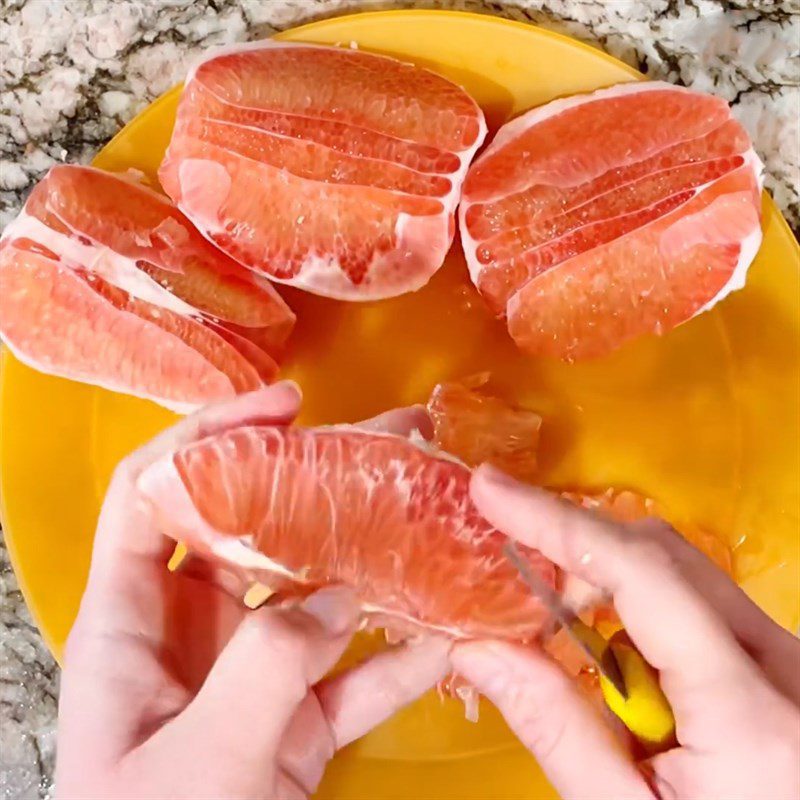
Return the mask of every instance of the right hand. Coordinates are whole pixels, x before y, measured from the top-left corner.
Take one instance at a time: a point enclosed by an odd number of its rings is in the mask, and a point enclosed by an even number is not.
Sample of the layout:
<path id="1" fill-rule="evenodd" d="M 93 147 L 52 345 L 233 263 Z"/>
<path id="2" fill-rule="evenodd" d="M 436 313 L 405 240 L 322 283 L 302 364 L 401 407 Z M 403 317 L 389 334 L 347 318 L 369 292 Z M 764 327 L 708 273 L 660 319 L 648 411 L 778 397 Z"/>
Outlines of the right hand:
<path id="1" fill-rule="evenodd" d="M 627 632 L 648 662 L 660 672 L 661 684 L 676 716 L 678 746 L 638 766 L 622 749 L 598 714 L 559 667 L 539 651 L 499 642 L 479 642 L 457 645 L 452 652 L 453 667 L 496 705 L 564 798 L 594 800 L 723 798 L 727 800 L 793 800 L 800 797 L 800 641 L 770 620 L 727 576 L 665 524 L 653 519 L 630 526 L 614 524 L 484 466 L 474 473 L 470 492 L 481 513 L 496 527 L 521 543 L 538 549 L 564 569 L 610 594 Z"/>

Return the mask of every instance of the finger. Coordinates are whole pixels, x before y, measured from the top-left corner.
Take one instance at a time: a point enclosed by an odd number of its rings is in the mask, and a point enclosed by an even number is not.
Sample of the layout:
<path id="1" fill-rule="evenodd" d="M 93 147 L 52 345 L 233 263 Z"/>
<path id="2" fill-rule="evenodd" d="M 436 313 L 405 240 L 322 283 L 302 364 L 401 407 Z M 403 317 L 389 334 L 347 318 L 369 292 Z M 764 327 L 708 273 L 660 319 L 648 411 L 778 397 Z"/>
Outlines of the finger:
<path id="1" fill-rule="evenodd" d="M 140 531 L 138 536 L 130 537 L 131 498 L 135 496 L 135 481 L 142 470 L 165 455 L 181 447 L 208 436 L 237 426 L 253 424 L 287 424 L 293 421 L 299 410 L 301 399 L 299 387 L 294 382 L 284 381 L 256 391 L 241 395 L 228 402 L 208 406 L 164 431 L 122 461 L 115 471 L 101 513 L 98 530 L 102 527 L 104 536 L 96 543 L 103 546 L 110 541 L 110 547 L 122 547 L 132 552 L 157 552 L 160 557 L 164 544 L 161 537 L 154 532 Z"/>
<path id="2" fill-rule="evenodd" d="M 431 688 L 448 673 L 450 644 L 447 640 L 431 637 L 417 643 L 409 643 L 377 655 L 349 670 L 323 682 L 316 689 L 320 704 L 332 730 L 336 748 L 341 748 L 363 735 Z"/>
<path id="3" fill-rule="evenodd" d="M 565 798 L 591 798 L 595 800 L 653 800 L 653 796 L 634 765 L 623 752 L 602 720 L 559 667 L 541 653 L 498 642 L 476 642 L 454 645 L 451 659 L 454 669 L 490 700 L 500 711 L 513 731 L 535 757 L 561 796 Z"/>
<path id="4" fill-rule="evenodd" d="M 668 524 L 658 519 L 648 519 L 631 525 L 631 535 L 651 540 L 666 550 L 688 583 L 692 585 L 726 622 L 741 645 L 758 664 L 776 688 L 795 703 L 800 703 L 800 686 L 796 666 L 797 640 L 793 635 L 774 622 L 762 609 L 758 607 L 736 583 L 708 557 L 687 541 Z"/>
<path id="5" fill-rule="evenodd" d="M 629 535 L 622 527 L 576 507 L 545 492 L 517 482 L 492 468 L 484 466 L 475 472 L 471 485 L 471 494 L 481 513 L 496 527 L 522 543 L 537 549 L 560 566 L 612 594 L 615 607 L 629 634 L 650 664 L 660 671 L 664 689 L 680 721 L 680 713 L 686 705 L 697 703 L 699 695 L 708 690 L 734 692 L 738 695 L 759 676 L 723 620 L 696 590 L 687 583 L 663 548 Z"/>
<path id="6" fill-rule="evenodd" d="M 295 385 L 283 383 L 240 397 L 227 404 L 209 407 L 168 430 L 130 457 L 116 470 L 100 515 L 88 583 L 77 618 L 67 642 L 61 702 L 65 717 L 76 719 L 77 732 L 69 738 L 82 742 L 91 737 L 97 747 L 116 752 L 131 742 L 128 720 L 152 704 L 179 710 L 187 701 L 185 690 L 161 664 L 171 643 L 165 610 L 172 585 L 165 569 L 173 544 L 151 527 L 149 517 L 137 503 L 134 483 L 136 472 L 168 450 L 227 426 L 259 421 L 285 424 L 291 421 L 299 408 L 301 394 Z M 96 705 L 100 704 L 91 720 L 83 712 L 89 702 Z"/>
<path id="7" fill-rule="evenodd" d="M 425 440 L 431 440 L 433 436 L 433 424 L 425 407 L 421 405 L 391 410 L 368 420 L 357 423 L 357 427 L 363 430 L 392 433 L 404 436 L 408 436 L 415 431 L 419 432 Z"/>
<path id="8" fill-rule="evenodd" d="M 127 465 L 131 471 L 138 472 L 165 454 L 179 447 L 205 437 L 237 426 L 263 424 L 287 424 L 293 421 L 299 411 L 302 395 L 299 384 L 287 380 L 238 396 L 228 401 L 212 404 L 187 417 L 155 437 L 128 458 Z"/>
<path id="9" fill-rule="evenodd" d="M 279 763 L 283 771 L 288 775 L 309 794 L 315 792 L 323 776 L 326 765 L 333 756 L 336 748 L 332 731 L 315 691 L 309 691 L 294 714 L 284 735 L 279 752 Z"/>
<path id="10" fill-rule="evenodd" d="M 187 731 L 204 731 L 198 758 L 216 758 L 220 749 L 236 753 L 240 769 L 257 769 L 259 764 L 274 763 L 288 724 L 309 690 L 338 660 L 351 638 L 357 623 L 359 609 L 353 594 L 340 587 L 331 587 L 310 596 L 299 609 L 290 611 L 266 607 L 247 614 L 220 655 L 203 686 L 181 717 L 181 725 Z"/>

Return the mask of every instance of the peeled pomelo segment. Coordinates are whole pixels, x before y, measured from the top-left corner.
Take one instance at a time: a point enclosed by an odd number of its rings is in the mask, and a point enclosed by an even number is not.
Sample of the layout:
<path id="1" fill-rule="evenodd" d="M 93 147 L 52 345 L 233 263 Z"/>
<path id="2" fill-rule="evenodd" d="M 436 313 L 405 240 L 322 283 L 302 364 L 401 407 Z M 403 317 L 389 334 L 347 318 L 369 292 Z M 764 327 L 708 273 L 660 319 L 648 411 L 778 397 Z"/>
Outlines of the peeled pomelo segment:
<path id="1" fill-rule="evenodd" d="M 697 246 L 727 246 L 736 245 L 745 238 L 752 235 L 759 225 L 759 220 L 753 206 L 753 192 L 743 190 L 726 194 L 718 194 L 708 203 L 695 212 L 675 219 L 661 231 L 658 241 L 660 255 L 665 259 L 679 258 Z M 713 188 L 707 193 L 713 196 Z"/>
<path id="2" fill-rule="evenodd" d="M 98 278 L 61 265 L 34 252 L 17 248 L 11 243 L 0 247 L 0 334 L 15 355 L 30 366 L 41 371 L 154 400 L 181 413 L 204 403 L 233 397 L 236 391 L 262 384 L 245 359 L 232 357 L 205 337 L 203 326 L 156 306 L 129 298 L 124 292 Z M 142 353 L 158 353 L 157 362 L 140 357 Z"/>
<path id="3" fill-rule="evenodd" d="M 269 275 L 273 280 L 313 289 L 317 293 L 343 299 L 368 300 L 413 290 L 425 284 L 444 259 L 452 237 L 446 213 L 438 200 L 408 196 L 373 188 L 333 185 L 296 178 L 265 164 L 247 163 L 220 149 L 202 142 L 188 147 L 175 175 L 169 167 L 163 175 L 185 210 L 198 221 L 217 246 L 237 260 Z"/>
<path id="4" fill-rule="evenodd" d="M 0 321 L 0 333 L 22 360 L 44 371 L 152 399 L 175 410 L 189 411 L 200 404 L 257 388 L 277 377 L 275 355 L 279 353 L 294 324 L 294 315 L 266 279 L 251 272 L 210 245 L 168 199 L 129 179 L 86 167 L 57 166 L 35 188 L 22 212 L 3 232 L 4 269 L 22 269 L 37 255 L 49 283 L 64 283 L 64 292 L 76 291 L 87 305 L 93 292 L 92 321 L 75 320 L 76 336 L 87 335 L 87 325 L 119 334 L 118 358 L 103 358 L 103 343 L 97 343 L 98 357 L 91 358 L 56 341 L 55 336 L 25 336 L 19 325 L 39 326 L 42 313 L 47 318 L 46 293 L 20 290 L 2 299 L 3 314 L 10 322 Z M 71 307 L 62 293 L 50 293 L 61 317 L 66 317 Z M 175 363 L 182 354 L 187 360 L 185 372 Z M 76 300 L 74 314 L 84 313 Z M 174 374 L 175 386 L 166 385 Z"/>
<path id="5" fill-rule="evenodd" d="M 190 118 L 177 124 L 173 137 L 205 142 L 259 163 L 264 163 L 284 170 L 298 177 L 334 184 L 350 184 L 370 186 L 410 194 L 445 198 L 452 190 L 452 183 L 447 177 L 423 173 L 389 162 L 345 154 L 319 144 L 276 136 L 267 132 L 230 123 L 199 118 Z"/>
<path id="6" fill-rule="evenodd" d="M 183 261 L 181 273 L 170 272 L 141 261 L 137 266 L 155 281 L 211 320 L 220 322 L 229 329 L 246 337 L 272 356 L 280 354 L 294 326 L 295 316 L 266 280 L 239 267 L 231 271 L 219 270 L 204 259 L 189 258 Z"/>
<path id="7" fill-rule="evenodd" d="M 290 580 L 309 588 L 340 582 L 354 588 L 366 613 L 403 626 L 432 629 L 458 637 L 495 637 L 525 641 L 537 638 L 548 616 L 501 551 L 506 538 L 490 526 L 471 503 L 468 491 L 470 472 L 466 466 L 401 437 L 344 426 L 318 429 L 243 426 L 184 447 L 144 471 L 137 486 L 152 505 L 155 520 L 164 533 L 266 585 Z M 535 551 L 522 548 L 531 565 L 552 586 L 555 578 L 552 564 Z"/>
<path id="8" fill-rule="evenodd" d="M 81 237 L 84 244 L 95 243 L 110 247 L 132 259 L 143 258 L 161 264 L 162 268 L 174 269 L 169 255 L 173 249 L 188 245 L 191 238 L 189 226 L 178 210 L 169 200 L 144 186 L 136 184 L 126 178 L 92 168 L 72 165 L 56 165 L 32 190 L 25 207 L 26 213 L 57 231 Z"/>
<path id="9" fill-rule="evenodd" d="M 256 372 L 260 380 L 266 383 L 271 383 L 277 378 L 279 370 L 278 365 L 265 349 L 255 342 L 238 332 L 230 326 L 226 327 L 208 320 L 203 320 L 203 326 L 213 331 L 239 353 Z"/>
<path id="10" fill-rule="evenodd" d="M 39 242 L 69 262 L 99 275 L 134 296 L 183 314 L 200 313 L 254 330 L 261 344 L 269 342 L 270 352 L 277 354 L 294 326 L 294 315 L 268 281 L 246 270 L 210 245 L 194 228 L 168 198 L 123 177 L 88 167 L 67 165 L 54 167 L 32 192 L 21 216 L 4 230 L 4 240 L 25 236 Z"/>
<path id="11" fill-rule="evenodd" d="M 370 130 L 447 150 L 455 151 L 471 147 L 482 133 L 482 118 L 474 101 L 459 87 L 433 72 L 390 58 L 356 50 L 265 41 L 207 58 L 188 75 L 187 84 L 197 82 L 224 101 L 242 107 L 300 114 L 307 117 L 338 122 L 343 121 Z"/>
<path id="12" fill-rule="evenodd" d="M 249 367 L 253 368 L 261 381 L 268 384 L 272 382 L 278 377 L 279 369 L 277 362 L 273 359 L 263 347 L 230 327 L 226 327 L 205 319 L 202 326 L 215 332 L 220 338 L 226 342 L 245 359 Z M 259 388 L 258 385 L 243 390 L 248 391 L 252 388 Z"/>
<path id="13" fill-rule="evenodd" d="M 433 390 L 426 406 L 434 425 L 434 441 L 439 448 L 452 454 L 471 467 L 487 462 L 520 480 L 532 482 L 536 477 L 538 441 L 542 418 L 534 411 L 513 406 L 481 389 L 486 377 L 476 376 L 476 378 L 439 384 Z"/>
<path id="14" fill-rule="evenodd" d="M 715 182 L 678 210 L 606 245 L 584 252 L 535 277 L 512 297 L 508 305 L 508 330 L 521 349 L 570 360 L 603 355 L 625 341 L 645 333 L 658 334 L 676 327 L 745 281 L 741 265 L 750 263 L 760 241 L 760 222 L 756 204 L 757 186 L 750 170 L 744 168 Z M 698 225 L 692 225 L 693 236 L 687 237 L 682 220 L 697 216 Z"/>
<path id="15" fill-rule="evenodd" d="M 241 47 L 211 56 L 190 73 L 180 102 L 175 129 L 159 175 L 163 187 L 206 237 L 247 268 L 317 294 L 348 300 L 379 300 L 421 288 L 441 265 L 454 236 L 454 214 L 467 168 L 486 131 L 484 116 L 472 98 L 451 82 L 426 70 L 385 57 L 329 47 L 268 42 Z"/>
<path id="16" fill-rule="evenodd" d="M 224 102 L 197 82 L 192 82 L 184 90 L 179 121 L 186 119 L 204 119 L 235 124 L 243 128 L 263 131 L 286 139 L 312 142 L 339 152 L 403 166 L 419 172 L 448 175 L 458 171 L 462 164 L 462 157 L 453 152 L 360 127 L 345 121 L 326 120 L 305 116 L 301 113 L 291 113 L 252 108 Z"/>
<path id="17" fill-rule="evenodd" d="M 263 385 L 264 378 L 271 380 L 277 375 L 277 364 L 263 352 L 256 366 L 241 355 L 247 349 L 243 346 L 228 345 L 229 338 L 215 332 L 214 327 L 218 330 L 222 327 L 207 325 L 200 319 L 173 313 L 168 310 L 142 301 L 92 275 L 87 275 L 86 279 L 92 289 L 121 311 L 138 315 L 189 345 L 212 365 L 228 377 L 235 392 L 240 393 L 254 390 Z M 232 333 L 230 338 L 240 339 Z M 258 349 L 252 343 L 250 348 Z"/>
<path id="18" fill-rule="evenodd" d="M 626 84 L 587 95 L 564 99 L 533 110 L 507 124 L 469 171 L 460 210 L 462 240 L 471 278 L 496 315 L 507 318 L 510 333 L 522 350 L 569 360 L 605 355 L 627 340 L 646 333 L 663 333 L 710 307 L 729 292 L 741 287 L 760 240 L 759 226 L 761 166 L 744 131 L 721 100 L 664 84 Z M 685 215 L 691 222 L 676 224 Z"/>
<path id="19" fill-rule="evenodd" d="M 575 187 L 613 170 L 651 158 L 670 147 L 708 134 L 731 118 L 727 102 L 718 98 L 693 92 L 667 84 L 653 82 L 648 83 L 624 84 L 590 94 L 559 100 L 527 112 L 501 128 L 494 140 L 470 171 L 464 185 L 464 192 L 472 202 L 484 202 L 518 192 L 535 183 L 542 183 L 560 187 Z"/>
<path id="20" fill-rule="evenodd" d="M 598 177 L 576 186 L 563 187 L 546 183 L 537 183 L 493 201 L 472 203 L 466 212 L 465 223 L 472 237 L 483 241 L 510 228 L 528 225 L 542 218 L 551 218 L 600 198 L 616 199 L 615 190 L 623 190 L 645 178 L 651 181 L 670 180 L 684 176 L 685 168 L 714 170 L 720 161 L 732 159 L 747 151 L 750 145 L 746 132 L 736 120 L 729 120 L 708 134 L 667 148 L 651 157 L 609 170 Z M 726 172 L 739 165 L 732 162 Z"/>

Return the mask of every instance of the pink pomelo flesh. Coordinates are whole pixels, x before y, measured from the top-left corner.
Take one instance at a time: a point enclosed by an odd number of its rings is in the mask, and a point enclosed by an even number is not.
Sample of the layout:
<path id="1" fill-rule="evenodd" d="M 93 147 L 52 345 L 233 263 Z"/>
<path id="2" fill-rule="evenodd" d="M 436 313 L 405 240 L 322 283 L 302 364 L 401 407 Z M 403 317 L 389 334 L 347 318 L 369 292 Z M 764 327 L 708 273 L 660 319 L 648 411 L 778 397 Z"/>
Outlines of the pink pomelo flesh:
<path id="1" fill-rule="evenodd" d="M 377 300 L 421 288 L 440 267 L 453 239 L 455 211 L 466 170 L 487 129 L 478 105 L 459 87 L 433 72 L 389 58 L 356 50 L 310 45 L 261 42 L 227 49 L 206 58 L 189 74 L 181 100 L 175 129 L 158 177 L 168 193 L 205 236 L 242 264 L 269 277 L 318 294 L 346 300 Z"/>
<path id="2" fill-rule="evenodd" d="M 537 639 L 548 616 L 501 551 L 506 538 L 483 519 L 468 497 L 470 470 L 452 458 L 403 437 L 344 426 L 328 428 L 243 427 L 188 445 L 151 466 L 140 478 L 139 489 L 150 504 L 161 531 L 245 577 L 279 590 L 297 583 L 308 590 L 335 582 L 355 589 L 366 614 L 396 630 L 436 630 L 455 637 L 495 637 L 523 641 Z M 524 549 L 531 566 L 553 586 L 556 568 L 536 551 Z"/>
<path id="3" fill-rule="evenodd" d="M 528 112 L 504 126 L 468 172 L 460 208 L 460 227 L 471 278 L 494 312 L 505 319 L 514 341 L 527 352 L 570 360 L 604 355 L 639 335 L 664 333 L 706 310 L 744 284 L 747 270 L 760 244 L 761 165 L 747 135 L 723 100 L 662 83 L 633 83 L 556 101 Z"/>
<path id="4" fill-rule="evenodd" d="M 0 335 L 15 355 L 37 370 L 154 400 L 178 412 L 257 388 L 274 379 L 281 350 L 294 324 L 294 315 L 267 281 L 249 272 L 210 245 L 167 198 L 128 178 L 87 167 L 57 166 L 34 189 L 19 217 L 7 227 L 0 242 Z"/>

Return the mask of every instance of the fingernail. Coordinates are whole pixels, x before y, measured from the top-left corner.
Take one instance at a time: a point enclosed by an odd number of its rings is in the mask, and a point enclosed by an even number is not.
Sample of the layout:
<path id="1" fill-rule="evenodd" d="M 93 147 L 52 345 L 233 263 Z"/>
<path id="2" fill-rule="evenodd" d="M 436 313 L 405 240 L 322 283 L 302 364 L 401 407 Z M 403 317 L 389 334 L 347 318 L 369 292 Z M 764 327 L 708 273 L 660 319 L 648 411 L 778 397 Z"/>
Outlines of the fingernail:
<path id="1" fill-rule="evenodd" d="M 339 586 L 333 586 L 321 589 L 306 598 L 301 607 L 303 611 L 316 619 L 323 628 L 334 636 L 341 635 L 354 628 L 357 622 L 359 614 L 359 605 L 353 592 L 345 587 Z"/>
<path id="2" fill-rule="evenodd" d="M 510 677 L 509 665 L 503 653 L 499 652 L 491 643 L 485 641 L 457 645 L 453 648 L 450 658 L 451 664 L 455 672 L 465 677 L 472 683 L 488 694 L 498 696 L 502 694 L 508 686 Z"/>
<path id="3" fill-rule="evenodd" d="M 418 431 L 426 441 L 431 441 L 435 435 L 434 425 L 426 406 L 422 404 L 416 404 L 411 407 L 417 415 L 416 422 L 416 426 Z"/>
<path id="4" fill-rule="evenodd" d="M 521 489 L 529 490 L 531 487 L 511 477 L 508 473 L 504 472 L 491 464 L 486 463 L 480 465 L 474 472 L 472 478 L 472 483 L 490 489 L 496 489 L 500 491 L 517 491 Z"/>
<path id="5" fill-rule="evenodd" d="M 515 488 L 521 485 L 517 480 L 489 463 L 482 463 L 475 471 L 475 477 L 487 484 L 502 488 Z"/>
<path id="6" fill-rule="evenodd" d="M 301 400 L 303 398 L 303 394 L 302 389 L 299 384 L 295 381 L 291 379 L 285 379 L 280 381 L 275 384 L 273 384 L 272 388 L 284 387 L 293 390 L 298 396 Z"/>

